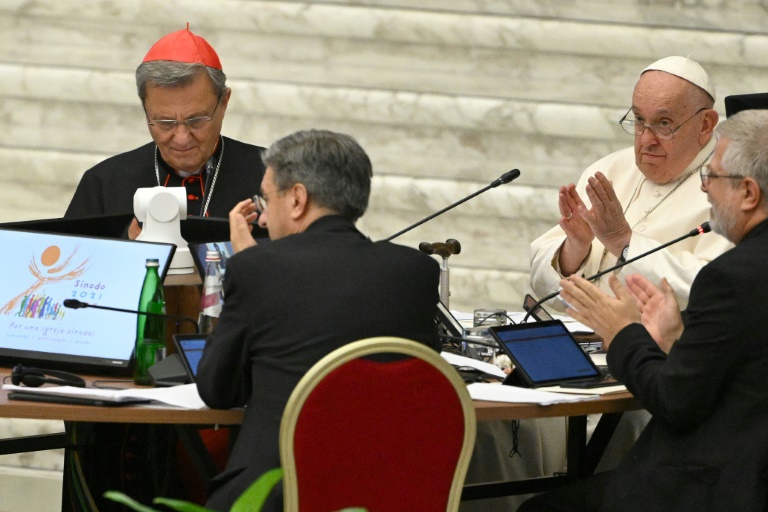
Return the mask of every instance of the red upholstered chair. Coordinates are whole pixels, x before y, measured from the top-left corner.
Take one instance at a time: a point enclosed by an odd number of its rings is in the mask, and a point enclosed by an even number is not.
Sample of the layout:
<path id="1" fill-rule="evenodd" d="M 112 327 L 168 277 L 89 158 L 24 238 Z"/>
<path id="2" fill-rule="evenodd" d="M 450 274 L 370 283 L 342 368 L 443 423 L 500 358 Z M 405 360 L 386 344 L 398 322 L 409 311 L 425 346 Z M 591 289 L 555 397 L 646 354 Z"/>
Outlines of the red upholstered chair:
<path id="1" fill-rule="evenodd" d="M 315 365 L 302 379 L 291 396 L 282 419 L 280 434 L 281 461 L 284 472 L 284 502 L 286 511 L 327 512 L 361 506 L 369 511 L 458 511 L 461 492 L 475 438 L 476 423 L 474 409 L 464 383 L 456 371 L 433 350 L 413 341 L 390 337 L 378 337 L 351 343 L 329 354 Z M 383 353 L 394 353 L 409 356 L 392 362 L 377 362 L 366 357 Z"/>

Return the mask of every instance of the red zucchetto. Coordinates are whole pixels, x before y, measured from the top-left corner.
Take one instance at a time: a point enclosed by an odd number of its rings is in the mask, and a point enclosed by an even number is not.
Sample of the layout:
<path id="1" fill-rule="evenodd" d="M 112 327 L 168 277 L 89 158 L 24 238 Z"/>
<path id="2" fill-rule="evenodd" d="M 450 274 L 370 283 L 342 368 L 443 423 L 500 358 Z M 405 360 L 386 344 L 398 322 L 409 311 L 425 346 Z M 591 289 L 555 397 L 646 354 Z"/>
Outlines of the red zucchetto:
<path id="1" fill-rule="evenodd" d="M 189 63 L 201 63 L 208 67 L 223 70 L 218 56 L 213 48 L 205 39 L 192 33 L 189 29 L 189 22 L 186 28 L 167 35 L 162 38 L 153 45 L 142 61 L 145 62 L 162 60 Z"/>

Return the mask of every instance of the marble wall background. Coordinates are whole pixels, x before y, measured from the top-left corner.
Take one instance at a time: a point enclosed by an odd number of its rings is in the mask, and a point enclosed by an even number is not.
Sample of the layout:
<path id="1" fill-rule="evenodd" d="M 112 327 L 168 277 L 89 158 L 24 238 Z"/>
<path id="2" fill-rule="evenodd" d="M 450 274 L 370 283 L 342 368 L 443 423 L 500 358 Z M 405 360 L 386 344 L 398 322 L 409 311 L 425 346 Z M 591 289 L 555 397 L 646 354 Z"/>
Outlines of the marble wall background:
<path id="1" fill-rule="evenodd" d="M 355 135 L 372 157 L 376 175 L 371 207 L 360 226 L 374 239 L 383 238 L 482 187 L 512 167 L 523 171 L 518 181 L 493 190 L 398 239 L 404 245 L 459 239 L 463 253 L 451 258 L 451 307 L 468 311 L 480 306 L 517 309 L 528 286 L 528 244 L 557 220 L 556 187 L 576 179 L 584 167 L 604 154 L 632 144 L 616 122 L 628 107 L 634 82 L 644 66 L 665 55 L 689 55 L 708 68 L 718 87 L 717 109 L 724 117 L 724 95 L 768 91 L 768 8 L 764 0 L 343 0 L 328 1 L 191 0 L 1 0 L 0 13 L 0 222 L 61 217 L 83 171 L 106 157 L 138 146 L 150 140 L 134 88 L 133 72 L 154 40 L 189 23 L 218 50 L 233 93 L 223 133 L 262 146 L 295 130 L 316 127 L 343 131 Z"/>
<path id="2" fill-rule="evenodd" d="M 61 216 L 83 171 L 107 156 L 136 147 L 149 139 L 134 89 L 133 71 L 153 41 L 189 21 L 193 30 L 207 38 L 219 52 L 234 93 L 223 130 L 228 136 L 263 145 L 295 130 L 319 126 L 354 134 L 373 157 L 376 177 L 371 207 L 360 226 L 374 239 L 383 238 L 482 187 L 512 167 L 523 171 L 517 182 L 494 190 L 397 239 L 406 246 L 455 238 L 463 244 L 462 254 L 450 258 L 452 307 L 467 310 L 483 306 L 517 308 L 527 288 L 528 243 L 557 220 L 556 186 L 574 180 L 585 166 L 602 155 L 632 143 L 616 122 L 626 109 L 639 71 L 654 59 L 671 54 L 690 55 L 708 67 L 718 86 L 720 112 L 724 95 L 767 89 L 765 2 L 725 0 L 579 0 L 453 0 L 410 2 L 403 0 L 289 1 L 226 0 L 120 1 L 5 0 L 0 7 L 0 140 L 0 222 Z"/>

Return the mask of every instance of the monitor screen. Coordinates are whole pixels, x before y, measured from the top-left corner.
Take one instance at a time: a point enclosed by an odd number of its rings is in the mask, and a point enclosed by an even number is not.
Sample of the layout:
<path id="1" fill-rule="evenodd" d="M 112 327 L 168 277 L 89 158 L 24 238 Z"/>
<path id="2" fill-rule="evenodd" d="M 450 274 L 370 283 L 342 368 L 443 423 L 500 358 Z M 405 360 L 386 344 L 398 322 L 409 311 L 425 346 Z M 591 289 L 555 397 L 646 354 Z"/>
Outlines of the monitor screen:
<path id="1" fill-rule="evenodd" d="M 69 309 L 63 306 L 65 299 L 75 299 L 93 305 L 134 310 L 138 307 L 140 293 L 146 270 L 146 258 L 157 258 L 160 264 L 159 273 L 164 278 L 175 250 L 174 244 L 155 243 L 4 229 L 0 229 L 0 245 L 3 249 L 3 283 L 0 289 L 0 361 L 11 364 L 23 363 L 42 368 L 59 368 L 97 373 L 128 370 L 136 336 L 136 314 L 91 308 Z"/>
<path id="2" fill-rule="evenodd" d="M 207 338 L 207 334 L 175 334 L 173 338 L 175 346 L 187 374 L 189 382 L 195 382 L 198 366 L 201 359 L 206 344 Z"/>
<path id="3" fill-rule="evenodd" d="M 743 94 L 726 96 L 724 100 L 726 111 L 726 116 L 730 117 L 741 111 L 745 110 L 764 109 L 768 108 L 768 93 L 754 93 L 750 94 Z"/>

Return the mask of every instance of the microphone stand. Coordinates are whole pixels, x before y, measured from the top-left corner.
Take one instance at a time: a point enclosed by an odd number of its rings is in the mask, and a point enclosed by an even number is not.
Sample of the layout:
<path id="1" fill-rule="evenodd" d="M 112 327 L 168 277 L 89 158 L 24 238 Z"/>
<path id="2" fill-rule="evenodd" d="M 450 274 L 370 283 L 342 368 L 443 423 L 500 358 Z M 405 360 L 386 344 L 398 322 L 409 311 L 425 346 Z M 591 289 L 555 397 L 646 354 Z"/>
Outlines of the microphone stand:
<path id="1" fill-rule="evenodd" d="M 384 241 L 390 241 L 432 219 L 461 204 L 492 188 L 498 187 L 499 185 L 508 183 L 520 176 L 520 171 L 516 168 L 505 173 L 499 178 L 495 180 L 488 185 L 472 194 L 427 217 L 408 227 L 384 239 Z"/>
<path id="2" fill-rule="evenodd" d="M 96 305 L 87 303 L 74 299 L 66 299 L 63 304 L 65 307 L 73 309 L 88 308 L 100 309 L 112 311 L 136 314 L 164 318 L 168 318 L 187 321 L 193 324 L 195 328 L 195 332 L 199 334 L 200 332 L 198 323 L 193 319 L 186 316 L 167 314 L 148 312 L 118 308 L 113 307 Z"/>
<path id="3" fill-rule="evenodd" d="M 591 276 L 585 279 L 588 281 L 592 281 L 606 274 L 614 271 L 669 246 L 691 237 L 710 232 L 711 228 L 709 222 L 704 222 L 703 224 L 684 235 L 672 240 L 646 252 L 610 267 Z M 533 311 L 540 307 L 543 303 L 559 295 L 561 291 L 560 289 L 545 296 L 534 304 L 522 319 L 521 323 L 525 323 L 528 319 Z"/>

